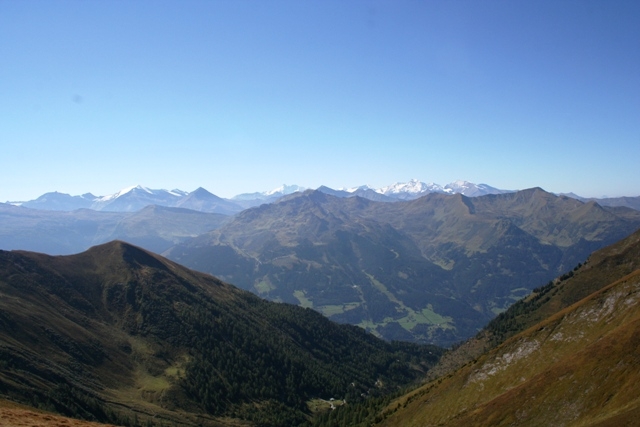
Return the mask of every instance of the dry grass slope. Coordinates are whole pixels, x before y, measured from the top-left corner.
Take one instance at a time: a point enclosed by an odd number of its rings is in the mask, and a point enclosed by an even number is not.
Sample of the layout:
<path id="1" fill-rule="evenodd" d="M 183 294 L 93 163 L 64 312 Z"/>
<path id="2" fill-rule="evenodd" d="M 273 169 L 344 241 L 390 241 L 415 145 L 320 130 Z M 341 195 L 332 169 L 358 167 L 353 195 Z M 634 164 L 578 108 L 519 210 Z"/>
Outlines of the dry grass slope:
<path id="1" fill-rule="evenodd" d="M 640 412 L 640 272 L 637 268 L 640 233 L 594 255 L 574 285 L 585 284 L 590 276 L 595 282 L 606 277 L 613 282 L 574 304 L 562 309 L 452 373 L 433 381 L 393 402 L 386 408 L 382 424 L 386 426 L 537 426 L 541 425 L 602 427 L 607 426 L 636 425 Z M 571 290 L 569 281 L 562 292 L 555 293 L 551 303 L 577 295 L 585 290 Z M 621 278 L 620 274 L 634 267 L 634 271 Z M 549 304 L 542 308 L 548 312 Z"/>
<path id="2" fill-rule="evenodd" d="M 0 426 L 5 427 L 116 427 L 110 424 L 103 424 L 78 420 L 61 416 L 27 407 L 5 400 L 0 400 Z"/>

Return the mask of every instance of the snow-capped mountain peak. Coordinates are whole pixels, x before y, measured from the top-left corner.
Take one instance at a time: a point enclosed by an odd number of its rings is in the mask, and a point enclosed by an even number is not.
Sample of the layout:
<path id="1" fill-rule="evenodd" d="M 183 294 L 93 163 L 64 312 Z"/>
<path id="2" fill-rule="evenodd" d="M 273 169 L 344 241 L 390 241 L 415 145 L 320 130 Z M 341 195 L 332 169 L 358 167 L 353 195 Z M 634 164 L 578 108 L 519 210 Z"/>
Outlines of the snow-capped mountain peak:
<path id="1" fill-rule="evenodd" d="M 408 182 L 404 183 L 396 183 L 376 190 L 378 193 L 390 196 L 394 196 L 403 195 L 411 197 L 412 196 L 417 196 L 436 191 L 440 191 L 443 189 L 439 185 L 432 183 L 427 184 L 416 179 L 412 179 Z"/>
<path id="2" fill-rule="evenodd" d="M 462 180 L 457 180 L 444 186 L 443 188 L 446 192 L 455 193 L 462 193 L 476 187 L 476 185 L 470 182 Z"/>
<path id="3" fill-rule="evenodd" d="M 346 188 L 340 188 L 339 191 L 345 191 L 349 193 L 354 193 L 358 191 L 362 191 L 371 190 L 376 191 L 374 188 L 368 185 L 361 185 L 361 186 Z"/>
<path id="4" fill-rule="evenodd" d="M 466 181 L 458 180 L 448 184 L 444 187 L 444 191 L 453 194 L 457 193 L 462 194 L 469 197 L 475 197 L 488 194 L 500 194 L 508 191 L 498 189 L 490 186 L 486 184 L 476 184 Z"/>
<path id="5" fill-rule="evenodd" d="M 155 190 L 139 185 L 135 185 L 123 189 L 113 194 L 97 198 L 91 207 L 96 210 L 123 211 L 135 211 L 143 208 L 148 205 L 154 204 L 159 205 L 168 206 L 172 205 L 175 201 L 188 193 L 181 190 L 174 190 L 170 191 L 163 189 Z"/>
<path id="6" fill-rule="evenodd" d="M 297 185 L 289 185 L 283 184 L 283 185 L 272 190 L 261 193 L 266 196 L 281 195 L 286 195 L 291 194 L 296 192 L 300 192 L 305 190 L 305 188 Z"/>
<path id="7" fill-rule="evenodd" d="M 133 186 L 127 187 L 113 194 L 105 196 L 99 197 L 95 202 L 107 202 L 118 198 L 126 194 L 136 190 L 148 193 L 153 195 L 153 191 L 147 188 L 140 185 L 135 185 Z"/>
<path id="8" fill-rule="evenodd" d="M 466 196 L 473 197 L 489 194 L 498 194 L 507 192 L 484 184 L 475 184 L 468 181 L 460 180 L 455 181 L 444 186 L 434 183 L 427 184 L 416 179 L 412 179 L 408 182 L 404 183 L 397 183 L 375 190 L 379 193 L 390 197 L 407 200 L 420 197 L 429 193 L 462 194 Z"/>

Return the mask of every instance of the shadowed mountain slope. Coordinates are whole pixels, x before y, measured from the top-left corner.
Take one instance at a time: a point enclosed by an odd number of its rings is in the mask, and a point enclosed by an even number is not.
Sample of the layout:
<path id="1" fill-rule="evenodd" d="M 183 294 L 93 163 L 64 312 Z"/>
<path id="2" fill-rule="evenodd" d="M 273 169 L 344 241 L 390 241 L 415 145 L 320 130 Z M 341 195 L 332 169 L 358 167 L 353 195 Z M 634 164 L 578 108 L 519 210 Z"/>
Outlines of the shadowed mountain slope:
<path id="1" fill-rule="evenodd" d="M 122 242 L 111 242 L 76 255 L 54 257 L 38 253 L 0 251 L 0 394 L 40 407 L 80 418 L 133 426 L 143 422 L 191 425 L 238 425 L 241 418 L 246 425 L 298 425 L 311 415 L 307 403 L 313 398 L 346 398 L 354 402 L 364 393 L 374 394 L 413 380 L 435 362 L 439 354 L 438 348 L 386 343 L 353 326 L 334 324 L 314 311 L 288 305 L 270 303 L 208 275 L 196 273 L 156 255 Z"/>
<path id="2" fill-rule="evenodd" d="M 417 200 L 391 203 L 375 202 L 357 197 L 341 199 L 316 190 L 285 197 L 278 202 L 243 211 L 221 228 L 175 246 L 165 253 L 168 257 L 192 268 L 210 273 L 267 298 L 311 307 L 337 321 L 359 325 L 387 339 L 411 340 L 449 345 L 472 336 L 492 318 L 536 287 L 571 269 L 595 250 L 622 238 L 640 227 L 640 212 L 622 208 L 604 208 L 593 202 L 587 203 L 534 188 L 518 192 L 470 198 L 462 195 L 430 194 Z"/>
<path id="3" fill-rule="evenodd" d="M 484 332 L 484 338 L 490 336 L 500 344 L 458 369 L 427 384 L 392 403 L 378 418 L 384 426 L 505 426 L 509 425 L 536 426 L 542 425 L 593 426 L 636 425 L 640 407 L 640 231 L 623 240 L 594 253 L 584 265 L 541 288 L 496 319 Z"/>

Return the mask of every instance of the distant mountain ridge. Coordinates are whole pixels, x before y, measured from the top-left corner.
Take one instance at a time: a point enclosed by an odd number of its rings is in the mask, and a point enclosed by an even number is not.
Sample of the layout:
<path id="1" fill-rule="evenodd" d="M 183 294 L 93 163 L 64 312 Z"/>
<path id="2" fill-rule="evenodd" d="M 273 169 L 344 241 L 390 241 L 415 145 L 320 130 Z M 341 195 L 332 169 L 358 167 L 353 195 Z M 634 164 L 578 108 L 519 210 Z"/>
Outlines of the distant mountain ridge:
<path id="1" fill-rule="evenodd" d="M 574 198 L 584 202 L 595 201 L 603 206 L 619 206 L 626 207 L 637 210 L 640 210 L 640 197 L 622 197 L 600 198 L 587 198 L 571 193 L 565 195 Z"/>
<path id="2" fill-rule="evenodd" d="M 96 196 L 90 193 L 75 196 L 55 191 L 44 194 L 36 199 L 22 202 L 6 202 L 14 205 L 43 210 L 68 211 L 85 208 L 101 211 L 124 212 L 133 212 L 150 205 L 187 208 L 204 212 L 219 213 L 227 215 L 233 215 L 245 209 L 267 203 L 271 203 L 282 197 L 308 190 L 300 185 L 284 185 L 268 191 L 239 194 L 231 198 L 222 198 L 213 194 L 201 187 L 191 192 L 180 190 L 151 189 L 140 185 L 127 187 L 113 194 L 105 196 Z M 395 202 L 401 200 L 413 200 L 432 193 L 447 194 L 461 194 L 468 197 L 476 197 L 492 194 L 503 194 L 519 191 L 499 189 L 486 184 L 476 184 L 468 181 L 458 180 L 443 186 L 435 183 L 425 183 L 416 179 L 412 179 L 407 182 L 399 182 L 376 189 L 367 185 L 349 188 L 333 189 L 323 185 L 316 190 L 338 197 L 360 197 L 375 201 Z M 640 197 L 625 197 L 596 199 L 581 197 L 572 193 L 562 194 L 582 201 L 595 201 L 604 206 L 624 206 L 640 211 Z"/>
<path id="3" fill-rule="evenodd" d="M 47 193 L 33 200 L 7 203 L 35 209 L 47 210 L 70 211 L 84 208 L 102 211 L 131 212 L 139 210 L 149 205 L 187 208 L 201 211 L 232 215 L 244 209 L 266 203 L 270 203 L 281 197 L 306 190 L 304 186 L 284 185 L 269 191 L 239 194 L 229 199 L 221 198 L 200 187 L 192 192 L 180 190 L 151 189 L 140 185 L 127 187 L 113 194 L 104 196 L 95 196 L 89 192 L 78 197 L 56 191 Z M 377 201 L 411 200 L 430 193 L 455 194 L 459 193 L 471 197 L 489 194 L 499 194 L 507 192 L 484 184 L 477 185 L 466 181 L 457 181 L 444 186 L 432 183 L 428 184 L 413 179 L 406 183 L 397 183 L 377 189 L 365 185 L 355 188 L 334 190 L 324 186 L 320 186 L 320 190 L 339 197 L 358 196 Z"/>
<path id="4" fill-rule="evenodd" d="M 33 209 L 60 211 L 71 211 L 79 209 L 89 209 L 97 211 L 116 212 L 135 212 L 151 205 L 167 207 L 178 207 L 210 213 L 217 213 L 227 215 L 232 215 L 241 211 L 244 207 L 231 201 L 219 197 L 200 187 L 192 192 L 177 190 L 151 189 L 138 185 L 123 189 L 111 195 L 96 197 L 89 193 L 82 196 L 72 196 L 68 194 L 56 192 L 47 193 L 34 200 L 20 203 L 16 202 L 11 204 Z"/>

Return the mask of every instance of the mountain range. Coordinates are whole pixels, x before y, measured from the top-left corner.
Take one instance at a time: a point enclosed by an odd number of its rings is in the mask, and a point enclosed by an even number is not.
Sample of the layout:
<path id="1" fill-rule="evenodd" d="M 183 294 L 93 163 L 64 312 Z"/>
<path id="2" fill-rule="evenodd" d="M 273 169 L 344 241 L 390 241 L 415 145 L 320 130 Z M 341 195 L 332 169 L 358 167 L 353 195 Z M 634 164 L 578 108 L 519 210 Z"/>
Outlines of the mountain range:
<path id="1" fill-rule="evenodd" d="M 197 189 L 189 193 L 179 190 L 154 190 L 139 185 L 124 189 L 112 195 L 97 197 L 89 193 L 81 196 L 72 196 L 68 194 L 56 192 L 47 193 L 34 200 L 23 202 L 13 202 L 8 204 L 16 205 L 27 208 L 42 210 L 65 211 L 71 211 L 79 209 L 87 209 L 110 212 L 135 212 L 151 205 L 166 207 L 176 207 L 211 213 L 217 213 L 227 215 L 232 215 L 244 209 L 241 205 L 219 197 L 202 188 Z"/>
<path id="2" fill-rule="evenodd" d="M 286 302 L 312 308 L 339 322 L 358 325 L 383 338 L 435 343 L 447 346 L 472 336 L 491 319 L 535 288 L 584 261 L 591 252 L 622 238 L 640 227 L 640 212 L 626 208 L 603 207 L 592 201 L 587 203 L 534 188 L 523 191 L 475 197 L 432 193 L 417 199 L 392 203 L 377 202 L 361 198 L 340 198 L 317 189 L 293 194 L 274 202 L 240 212 L 220 228 L 177 244 L 165 252 L 165 256 L 190 268 L 212 274 L 270 300 Z"/>
<path id="3" fill-rule="evenodd" d="M 56 254 L 69 254 L 83 251 L 94 245 L 117 239 L 127 241 L 159 253 L 184 240 L 217 228 L 237 213 L 249 208 L 274 202 L 285 196 L 303 191 L 302 187 L 284 185 L 273 190 L 261 193 L 242 194 L 231 199 L 222 199 L 201 187 L 189 193 L 179 190 L 154 190 L 139 186 L 129 187 L 109 196 L 97 197 L 89 193 L 81 196 L 76 196 L 55 192 L 45 194 L 32 201 L 0 204 L 0 249 L 21 249 Z M 388 194 L 398 194 L 396 198 L 363 187 L 346 191 L 322 187 L 318 190 L 342 198 L 361 197 L 377 201 L 394 202 L 413 194 L 416 198 L 420 193 L 411 193 L 408 188 L 420 191 L 421 186 L 414 183 L 410 185 L 400 184 L 386 190 Z M 126 223 L 141 224 L 140 228 L 131 227 Z M 187 210 L 211 215 L 198 215 Z"/>
<path id="4" fill-rule="evenodd" d="M 410 200 L 392 199 L 371 189 L 332 190 L 325 188 L 300 192 L 298 187 L 283 187 L 266 196 L 277 198 L 232 215 L 200 211 L 220 210 L 230 202 L 201 189 L 188 194 L 175 191 L 158 193 L 138 186 L 101 200 L 128 211 L 162 197 L 181 207 L 150 205 L 132 212 L 80 209 L 69 212 L 45 210 L 0 204 L 0 249 L 20 249 L 55 254 L 79 253 L 97 244 L 119 239 L 162 254 L 190 268 L 206 272 L 273 301 L 281 301 L 312 308 L 339 322 L 358 325 L 385 339 L 435 343 L 447 346 L 474 335 L 479 328 L 534 288 L 583 261 L 589 253 L 640 228 L 639 212 L 628 208 L 603 206 L 594 201 L 581 201 L 535 189 L 471 197 L 435 192 Z M 394 189 L 399 194 L 411 187 L 422 192 L 423 186 L 415 182 Z M 354 197 L 357 191 L 370 193 L 370 198 Z"/>
<path id="5" fill-rule="evenodd" d="M 284 185 L 269 191 L 239 194 L 229 199 L 218 197 L 201 187 L 191 192 L 177 190 L 152 189 L 138 185 L 123 189 L 113 194 L 99 197 L 89 193 L 77 196 L 56 192 L 46 193 L 36 199 L 22 202 L 6 202 L 9 204 L 42 210 L 71 211 L 78 209 L 91 209 L 100 211 L 133 212 L 150 205 L 185 208 L 205 212 L 233 215 L 245 209 L 273 202 L 284 196 L 307 190 L 299 185 Z M 477 184 L 459 180 L 443 186 L 433 183 L 428 184 L 412 178 L 409 182 L 400 182 L 376 189 L 367 185 L 337 190 L 321 185 L 318 190 L 337 197 L 361 197 L 370 200 L 392 202 L 402 200 L 412 200 L 432 193 L 449 194 L 461 194 L 471 198 L 484 195 L 510 193 L 518 190 L 503 190 L 484 184 Z M 640 210 L 640 197 L 594 198 L 584 198 L 572 193 L 562 194 L 583 201 L 595 201 L 604 206 L 623 206 Z"/>
<path id="6" fill-rule="evenodd" d="M 131 212 L 139 210 L 149 205 L 155 205 L 171 207 L 180 207 L 202 211 L 231 215 L 247 208 L 274 201 L 283 196 L 306 190 L 305 188 L 295 185 L 285 185 L 269 191 L 240 194 L 229 199 L 220 198 L 200 187 L 192 192 L 177 190 L 152 189 L 138 185 L 123 189 L 111 195 L 97 197 L 90 193 L 79 196 L 56 192 L 47 193 L 33 200 L 21 202 L 7 202 L 11 204 L 35 209 L 67 211 L 84 208 L 102 211 Z M 375 190 L 367 186 L 363 186 L 344 190 L 333 190 L 323 186 L 326 191 L 345 197 L 358 196 L 383 201 L 407 200 L 417 198 L 430 193 L 454 194 L 458 193 L 473 196 L 507 192 L 482 184 L 478 185 L 464 181 L 457 181 L 443 187 L 436 184 L 427 184 L 414 180 L 404 183 L 398 183 Z"/>

